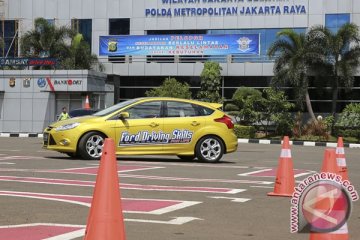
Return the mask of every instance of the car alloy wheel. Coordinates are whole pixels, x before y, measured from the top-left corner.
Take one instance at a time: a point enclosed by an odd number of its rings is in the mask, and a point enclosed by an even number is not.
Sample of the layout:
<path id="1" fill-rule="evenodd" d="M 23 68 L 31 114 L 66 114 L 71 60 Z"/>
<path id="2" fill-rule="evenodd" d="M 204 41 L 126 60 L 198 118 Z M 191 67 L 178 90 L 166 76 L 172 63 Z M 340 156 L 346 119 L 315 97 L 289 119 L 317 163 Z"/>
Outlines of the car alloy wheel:
<path id="1" fill-rule="evenodd" d="M 100 159 L 100 158 L 102 154 L 103 145 L 105 140 L 105 136 L 103 134 L 96 132 L 89 132 L 82 137 L 79 144 L 79 151 L 81 155 L 84 159 L 92 159 L 90 160 Z"/>
<path id="2" fill-rule="evenodd" d="M 196 154 L 199 160 L 207 162 L 218 162 L 221 158 L 224 152 L 224 146 L 222 142 L 218 137 L 214 136 L 206 136 L 200 140 L 197 145 L 196 150 Z"/>

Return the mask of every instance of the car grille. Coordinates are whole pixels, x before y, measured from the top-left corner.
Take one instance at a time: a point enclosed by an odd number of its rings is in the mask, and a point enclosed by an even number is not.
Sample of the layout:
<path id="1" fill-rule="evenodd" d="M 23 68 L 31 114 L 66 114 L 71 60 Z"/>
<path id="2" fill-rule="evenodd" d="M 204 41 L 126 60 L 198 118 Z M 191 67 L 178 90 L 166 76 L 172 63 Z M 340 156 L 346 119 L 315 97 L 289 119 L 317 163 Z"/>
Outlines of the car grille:
<path id="1" fill-rule="evenodd" d="M 54 139 L 51 134 L 47 133 L 44 133 L 43 136 L 43 142 L 44 146 L 51 145 L 56 145 L 56 143 Z"/>

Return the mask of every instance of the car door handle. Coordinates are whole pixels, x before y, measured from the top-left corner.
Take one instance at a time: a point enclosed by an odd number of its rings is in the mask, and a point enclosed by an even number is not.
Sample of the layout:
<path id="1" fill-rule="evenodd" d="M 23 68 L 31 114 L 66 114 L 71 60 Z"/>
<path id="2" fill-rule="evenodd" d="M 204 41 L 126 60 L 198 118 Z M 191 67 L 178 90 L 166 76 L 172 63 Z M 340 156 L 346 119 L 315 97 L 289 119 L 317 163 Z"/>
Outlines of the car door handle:
<path id="1" fill-rule="evenodd" d="M 159 126 L 159 124 L 154 122 L 153 122 L 148 126 L 155 127 Z"/>
<path id="2" fill-rule="evenodd" d="M 196 121 L 194 121 L 190 124 L 193 126 L 197 126 L 201 124 L 200 123 Z"/>

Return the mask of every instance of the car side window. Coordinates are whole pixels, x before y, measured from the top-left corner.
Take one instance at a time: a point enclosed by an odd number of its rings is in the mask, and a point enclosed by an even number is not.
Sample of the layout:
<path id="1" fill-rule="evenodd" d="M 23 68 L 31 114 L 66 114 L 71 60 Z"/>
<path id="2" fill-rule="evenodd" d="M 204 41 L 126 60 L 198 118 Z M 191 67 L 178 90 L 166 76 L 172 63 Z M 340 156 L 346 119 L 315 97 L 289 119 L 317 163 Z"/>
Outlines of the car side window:
<path id="1" fill-rule="evenodd" d="M 212 109 L 201 106 L 198 106 L 198 104 L 196 107 L 199 114 L 199 116 L 208 116 L 210 115 L 215 111 Z"/>
<path id="2" fill-rule="evenodd" d="M 161 116 L 161 101 L 151 101 L 153 102 L 149 102 L 138 104 L 126 110 L 129 114 L 129 119 L 133 119 L 152 118 L 157 118 Z"/>
<path id="3" fill-rule="evenodd" d="M 196 108 L 192 105 L 194 104 L 183 102 L 170 101 L 168 102 L 167 103 L 167 112 L 166 117 L 189 117 L 198 116 L 198 114 Z"/>

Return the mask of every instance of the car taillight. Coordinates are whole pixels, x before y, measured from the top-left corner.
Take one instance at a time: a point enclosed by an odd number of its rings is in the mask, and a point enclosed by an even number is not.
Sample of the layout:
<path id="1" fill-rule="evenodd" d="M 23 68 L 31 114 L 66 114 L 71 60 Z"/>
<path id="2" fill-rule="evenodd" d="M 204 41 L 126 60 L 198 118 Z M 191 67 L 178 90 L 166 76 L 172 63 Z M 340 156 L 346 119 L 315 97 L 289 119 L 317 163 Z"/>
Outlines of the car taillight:
<path id="1" fill-rule="evenodd" d="M 219 122 L 226 124 L 229 129 L 233 129 L 234 127 L 234 125 L 231 118 L 229 116 L 225 115 L 221 118 L 214 119 L 214 121 Z"/>

